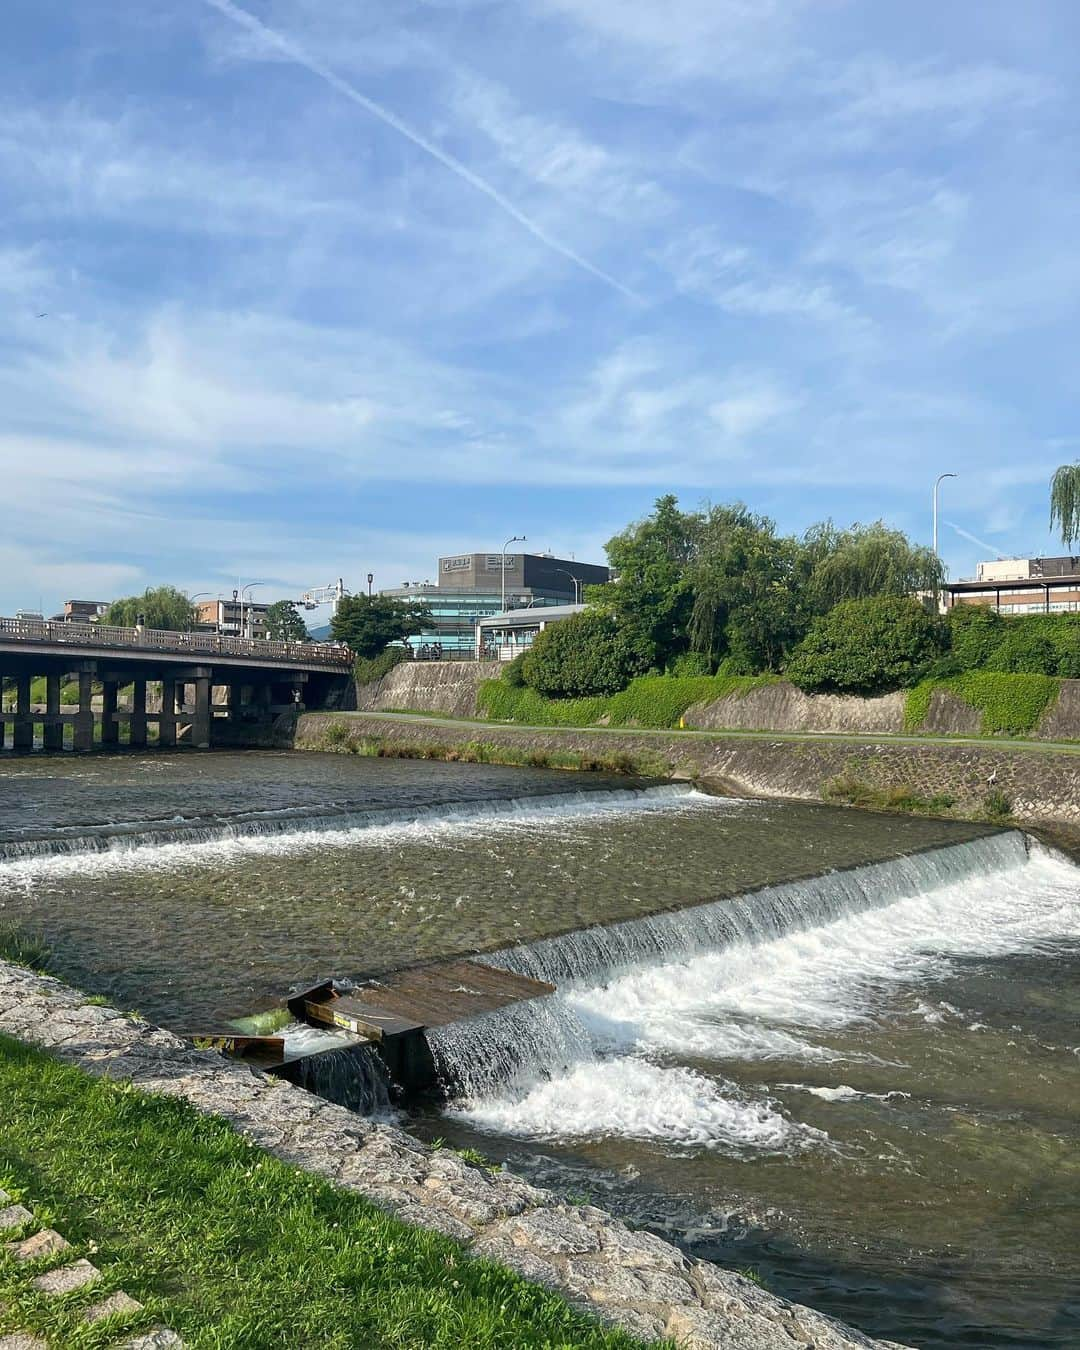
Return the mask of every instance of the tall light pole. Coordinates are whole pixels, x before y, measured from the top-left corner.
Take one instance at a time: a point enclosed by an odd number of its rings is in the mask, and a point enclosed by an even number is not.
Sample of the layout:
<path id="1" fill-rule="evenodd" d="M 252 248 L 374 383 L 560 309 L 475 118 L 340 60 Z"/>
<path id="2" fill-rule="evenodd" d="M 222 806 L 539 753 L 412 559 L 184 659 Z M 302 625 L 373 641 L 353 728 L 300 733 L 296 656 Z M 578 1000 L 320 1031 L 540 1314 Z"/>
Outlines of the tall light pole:
<path id="1" fill-rule="evenodd" d="M 208 597 L 213 593 L 207 592 L 197 593 L 193 596 L 189 597 L 189 604 L 191 607 L 192 617 L 189 623 L 189 631 L 192 630 L 196 621 L 195 616 L 195 612 L 194 601 L 204 597 Z"/>
<path id="2" fill-rule="evenodd" d="M 574 603 L 580 603 L 579 595 L 580 579 L 565 569 L 554 569 L 555 573 L 566 575 L 571 579 L 574 590 Z"/>
<path id="3" fill-rule="evenodd" d="M 239 636 L 244 637 L 244 593 L 267 583 L 259 581 L 246 583 L 241 589 L 240 597 Z M 251 600 L 249 606 L 249 613 L 248 626 L 251 627 L 250 616 L 250 607 L 255 603 Z"/>
<path id="4" fill-rule="evenodd" d="M 505 613 L 506 607 L 506 586 L 505 581 L 506 559 L 506 551 L 509 545 L 515 542 L 526 542 L 526 536 L 513 536 L 504 543 L 502 550 L 501 583 L 501 611 Z"/>
<path id="5" fill-rule="evenodd" d="M 959 477 L 954 473 L 941 473 L 935 481 L 932 497 L 932 547 L 936 558 L 938 555 L 938 500 L 940 483 L 945 479 Z"/>

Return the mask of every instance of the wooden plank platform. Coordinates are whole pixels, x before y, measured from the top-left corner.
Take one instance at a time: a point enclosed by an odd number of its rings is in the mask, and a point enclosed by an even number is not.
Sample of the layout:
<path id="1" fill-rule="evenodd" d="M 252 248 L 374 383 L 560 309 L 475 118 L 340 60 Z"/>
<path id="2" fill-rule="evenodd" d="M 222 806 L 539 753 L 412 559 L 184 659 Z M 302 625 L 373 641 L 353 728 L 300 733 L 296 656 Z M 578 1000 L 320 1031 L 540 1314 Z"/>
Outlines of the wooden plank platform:
<path id="1" fill-rule="evenodd" d="M 329 983 L 306 992 L 290 1002 L 290 1009 L 310 1021 L 342 1027 L 381 1040 L 462 1021 L 516 1003 L 552 994 L 555 986 L 464 958 L 408 968 L 362 984 L 348 995 L 336 995 Z"/>

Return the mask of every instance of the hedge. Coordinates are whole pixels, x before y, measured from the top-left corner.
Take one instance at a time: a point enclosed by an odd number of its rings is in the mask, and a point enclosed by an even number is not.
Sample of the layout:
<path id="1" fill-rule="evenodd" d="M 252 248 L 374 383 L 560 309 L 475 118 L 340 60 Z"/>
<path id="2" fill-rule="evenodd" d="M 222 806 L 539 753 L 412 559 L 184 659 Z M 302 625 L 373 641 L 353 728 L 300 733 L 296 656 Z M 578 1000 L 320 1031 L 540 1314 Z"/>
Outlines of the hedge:
<path id="1" fill-rule="evenodd" d="M 976 671 L 945 679 L 923 681 L 908 693 L 905 709 L 905 728 L 910 731 L 918 731 L 926 719 L 934 689 L 943 689 L 982 713 L 981 733 L 985 735 L 1023 735 L 1034 731 L 1047 708 L 1056 700 L 1060 691 L 1060 680 L 1052 676 L 1033 674 L 1004 674 Z"/>
<path id="2" fill-rule="evenodd" d="M 513 686 L 502 680 L 486 681 L 480 687 L 478 698 L 481 711 L 492 719 L 541 726 L 590 726 L 603 721 L 612 726 L 638 726 L 662 729 L 676 727 L 686 710 L 696 703 L 730 697 L 743 697 L 753 689 L 777 681 L 778 676 L 686 676 L 657 675 L 637 677 L 626 689 L 608 697 L 549 700 L 530 689 Z"/>
<path id="3" fill-rule="evenodd" d="M 397 665 L 409 658 L 409 653 L 404 647 L 388 646 L 381 653 L 371 658 L 357 657 L 354 663 L 353 672 L 356 683 L 360 686 L 376 682 L 384 678 Z"/>

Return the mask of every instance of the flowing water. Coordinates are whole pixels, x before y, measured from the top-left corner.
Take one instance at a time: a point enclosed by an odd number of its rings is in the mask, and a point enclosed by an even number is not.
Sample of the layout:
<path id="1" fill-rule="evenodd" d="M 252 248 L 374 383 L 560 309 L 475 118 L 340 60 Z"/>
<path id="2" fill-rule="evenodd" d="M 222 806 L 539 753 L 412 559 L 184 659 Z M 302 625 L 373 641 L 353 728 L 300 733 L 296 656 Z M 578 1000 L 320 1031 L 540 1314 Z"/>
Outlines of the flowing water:
<path id="1" fill-rule="evenodd" d="M 327 975 L 358 977 L 429 957 L 481 950 L 486 960 L 557 983 L 558 994 L 432 1035 L 435 1058 L 461 1095 L 448 1106 L 415 1112 L 413 1129 L 479 1148 L 572 1195 L 588 1196 L 716 1261 L 757 1269 L 770 1286 L 879 1334 L 917 1346 L 1078 1346 L 1080 1333 L 1080 869 L 1017 833 L 794 804 L 722 801 L 680 786 L 480 766 L 255 753 L 21 761 L 0 764 L 0 918 L 25 921 L 48 937 L 61 974 L 172 1025 L 207 1026 L 272 1005 L 289 986 Z M 345 1046 L 311 1063 L 312 1087 L 366 1110 L 386 1109 L 386 1081 Z"/>

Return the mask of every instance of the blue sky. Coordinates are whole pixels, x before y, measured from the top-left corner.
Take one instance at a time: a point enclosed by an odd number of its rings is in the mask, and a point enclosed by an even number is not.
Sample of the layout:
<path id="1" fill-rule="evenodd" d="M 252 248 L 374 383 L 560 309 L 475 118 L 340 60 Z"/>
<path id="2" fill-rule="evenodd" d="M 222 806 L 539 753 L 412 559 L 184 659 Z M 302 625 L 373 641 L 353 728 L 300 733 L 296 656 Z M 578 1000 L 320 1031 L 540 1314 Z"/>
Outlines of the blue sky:
<path id="1" fill-rule="evenodd" d="M 941 547 L 953 575 L 968 575 L 980 556 L 1058 550 L 1047 529 L 1046 483 L 1055 465 L 1078 458 L 1075 337 L 1080 295 L 1077 68 L 1080 7 L 1061 0 L 517 0 L 394 0 L 77 0 L 7 0 L 0 63 L 0 230 L 0 610 L 131 592 L 164 580 L 211 593 L 259 577 L 267 599 L 341 576 L 354 587 L 433 576 L 436 553 L 494 547 L 516 532 L 535 546 L 599 560 L 605 539 L 670 489 L 687 504 L 740 498 L 795 531 L 818 519 L 887 520 L 928 541 L 930 483 L 944 469 Z"/>

